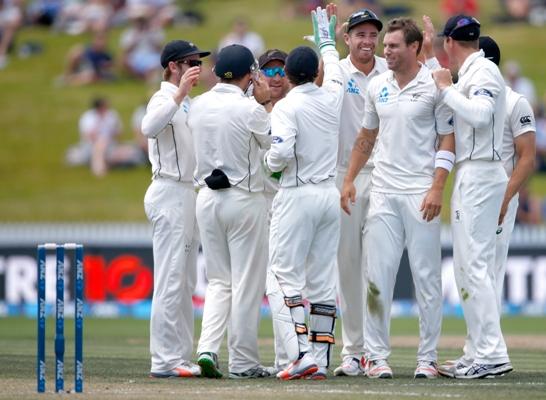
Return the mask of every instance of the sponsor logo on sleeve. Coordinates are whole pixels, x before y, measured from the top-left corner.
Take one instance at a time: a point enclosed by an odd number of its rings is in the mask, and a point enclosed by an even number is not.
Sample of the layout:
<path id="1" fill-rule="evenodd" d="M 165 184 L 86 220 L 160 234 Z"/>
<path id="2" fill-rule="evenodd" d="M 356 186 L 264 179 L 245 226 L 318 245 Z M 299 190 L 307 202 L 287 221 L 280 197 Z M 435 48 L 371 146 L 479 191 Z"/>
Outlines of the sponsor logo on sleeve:
<path id="1" fill-rule="evenodd" d="M 474 96 L 487 96 L 492 98 L 494 97 L 492 93 L 489 90 L 484 88 L 480 88 L 474 92 Z"/>
<path id="2" fill-rule="evenodd" d="M 532 120 L 530 115 L 525 115 L 520 118 L 520 122 L 522 126 L 528 125 L 532 123 Z"/>
<path id="3" fill-rule="evenodd" d="M 277 136 L 273 136 L 272 139 L 272 143 L 275 144 L 283 143 L 283 139 L 281 137 Z"/>

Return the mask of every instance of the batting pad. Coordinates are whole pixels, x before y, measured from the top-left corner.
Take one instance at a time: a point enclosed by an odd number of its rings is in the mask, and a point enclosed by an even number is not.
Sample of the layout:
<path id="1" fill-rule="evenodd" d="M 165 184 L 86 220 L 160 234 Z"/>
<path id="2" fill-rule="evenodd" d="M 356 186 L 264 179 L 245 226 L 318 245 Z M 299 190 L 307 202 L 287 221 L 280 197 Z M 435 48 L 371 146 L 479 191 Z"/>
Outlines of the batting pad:
<path id="1" fill-rule="evenodd" d="M 267 289 L 267 296 L 271 311 L 273 324 L 275 325 L 276 331 L 287 355 L 289 360 L 293 361 L 297 360 L 301 351 L 308 351 L 310 348 L 307 338 L 307 326 L 305 323 L 305 313 L 301 296 L 299 300 L 293 297 L 286 300 L 275 276 L 273 273 L 268 274 Z M 302 343 L 305 350 L 300 349 L 300 339 L 303 337 L 308 346 Z M 288 307 L 287 303 L 292 305 L 292 307 Z M 296 333 L 301 331 L 301 335 Z"/>
<path id="2" fill-rule="evenodd" d="M 327 368 L 329 366 L 331 353 L 331 346 L 335 343 L 334 334 L 336 314 L 336 305 L 315 304 L 311 304 L 310 319 L 310 329 L 309 340 L 311 344 L 313 352 L 319 366 Z"/>

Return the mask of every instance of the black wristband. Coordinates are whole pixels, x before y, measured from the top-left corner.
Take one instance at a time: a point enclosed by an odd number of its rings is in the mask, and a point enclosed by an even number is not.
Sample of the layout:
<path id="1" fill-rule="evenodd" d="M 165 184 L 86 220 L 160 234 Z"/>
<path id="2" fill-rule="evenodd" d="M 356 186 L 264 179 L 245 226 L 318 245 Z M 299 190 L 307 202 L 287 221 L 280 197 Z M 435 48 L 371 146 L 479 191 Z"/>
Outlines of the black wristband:
<path id="1" fill-rule="evenodd" d="M 259 103 L 260 105 L 265 106 L 270 103 L 271 103 L 271 99 L 268 100 L 262 103 Z"/>

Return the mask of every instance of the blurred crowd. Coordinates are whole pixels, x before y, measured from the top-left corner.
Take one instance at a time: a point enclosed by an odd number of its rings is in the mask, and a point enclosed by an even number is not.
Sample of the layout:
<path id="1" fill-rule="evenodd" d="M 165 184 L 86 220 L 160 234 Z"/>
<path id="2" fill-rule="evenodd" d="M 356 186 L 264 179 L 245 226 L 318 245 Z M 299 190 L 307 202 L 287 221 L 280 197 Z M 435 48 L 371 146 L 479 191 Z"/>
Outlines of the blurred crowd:
<path id="1" fill-rule="evenodd" d="M 88 85 L 98 82 L 116 82 L 120 77 L 139 80 L 154 86 L 161 79 L 160 52 L 166 40 L 165 30 L 174 25 L 202 24 L 205 18 L 196 10 L 194 0 L 0 0 L 0 69 L 9 68 L 9 58 L 15 54 L 25 57 L 41 51 L 40 43 L 17 43 L 17 32 L 25 26 L 42 25 L 60 34 L 81 35 L 83 41 L 70 49 L 66 55 L 65 68 L 55 80 L 56 85 Z M 139 127 L 145 104 L 136 104 L 131 126 L 135 136 L 131 143 L 118 143 L 122 127 L 114 107 L 104 98 L 93 98 L 91 107 L 82 116 L 79 126 L 80 142 L 67 151 L 66 162 L 70 165 L 89 165 L 96 176 L 103 176 L 111 167 L 139 165 L 146 162 L 147 147 Z M 503 64 L 503 72 L 508 86 L 527 97 L 534 108 L 537 126 L 537 173 L 546 173 L 546 95 L 538 94 L 532 81 L 525 76 L 517 60 L 506 60 Z M 231 30 L 222 37 L 203 68 L 201 83 L 207 89 L 216 84 L 216 77 L 212 70 L 217 52 L 229 44 L 241 44 L 249 48 L 257 58 L 268 48 L 260 34 L 252 29 L 252 21 L 239 15 L 232 22 Z M 504 23 L 516 21 L 540 25 L 546 23 L 546 0 L 499 0 L 499 15 L 494 18 L 497 23 Z M 338 0 L 338 16 L 342 22 L 355 10 L 367 8 L 386 18 L 407 14 L 411 11 L 402 0 L 398 5 L 385 5 L 379 0 Z M 529 191 L 520 194 L 521 211 L 517 219 L 523 223 L 537 223 L 546 220 L 546 199 L 535 198 Z M 460 13 L 480 16 L 480 2 L 476 0 L 439 0 L 439 6 L 444 18 Z M 283 0 L 280 18 L 308 17 L 310 10 L 327 3 L 321 0 Z M 120 28 L 121 32 L 116 48 L 111 49 L 110 32 L 112 28 Z M 91 128 L 100 125 L 100 129 Z"/>

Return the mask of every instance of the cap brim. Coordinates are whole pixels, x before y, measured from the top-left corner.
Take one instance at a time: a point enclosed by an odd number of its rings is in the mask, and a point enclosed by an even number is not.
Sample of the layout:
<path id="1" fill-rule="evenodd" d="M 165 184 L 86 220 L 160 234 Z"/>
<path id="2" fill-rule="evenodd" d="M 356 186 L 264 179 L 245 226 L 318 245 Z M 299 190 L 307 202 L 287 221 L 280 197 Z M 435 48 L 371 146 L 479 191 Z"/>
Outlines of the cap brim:
<path id="1" fill-rule="evenodd" d="M 198 50 L 200 51 L 193 51 L 186 54 L 182 57 L 186 57 L 194 55 L 199 55 L 200 58 L 202 58 L 210 55 L 212 53 L 208 51 L 202 51 Z"/>
<path id="2" fill-rule="evenodd" d="M 286 59 L 280 58 L 282 57 L 273 57 L 266 60 L 262 63 L 259 64 L 259 67 L 260 69 L 268 63 L 272 61 L 279 61 L 283 63 L 284 64 L 286 64 Z"/>
<path id="3" fill-rule="evenodd" d="M 347 28 L 347 32 L 349 31 L 356 26 L 361 24 L 368 23 L 369 23 L 375 26 L 378 30 L 379 31 L 381 31 L 383 27 L 383 25 L 380 21 L 373 19 L 364 19 L 366 20 L 361 20 L 348 25 Z"/>

